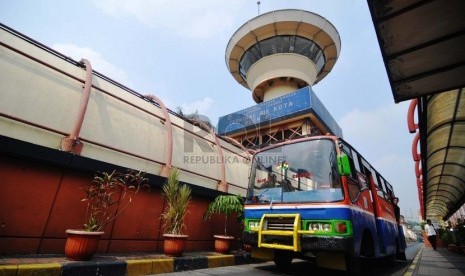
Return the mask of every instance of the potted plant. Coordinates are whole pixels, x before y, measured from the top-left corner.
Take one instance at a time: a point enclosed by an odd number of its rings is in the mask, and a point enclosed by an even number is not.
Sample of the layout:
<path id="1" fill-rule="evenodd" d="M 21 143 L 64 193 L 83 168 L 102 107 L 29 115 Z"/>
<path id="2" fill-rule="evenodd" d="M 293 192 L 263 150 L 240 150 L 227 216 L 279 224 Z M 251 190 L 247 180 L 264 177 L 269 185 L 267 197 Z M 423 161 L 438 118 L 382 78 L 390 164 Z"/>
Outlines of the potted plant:
<path id="1" fill-rule="evenodd" d="M 137 194 L 141 188 L 148 187 L 148 180 L 145 176 L 144 172 L 129 170 L 125 173 L 114 171 L 110 173 L 104 172 L 100 173 L 96 173 L 91 183 L 84 188 L 85 196 L 81 201 L 86 203 L 87 208 L 86 215 L 86 221 L 83 226 L 83 229 L 77 230 L 69 229 L 65 231 L 68 235 L 65 246 L 65 254 L 68 259 L 75 260 L 90 260 L 97 250 L 100 239 L 104 233 L 103 231 L 106 225 L 113 221 L 124 212 Z"/>
<path id="2" fill-rule="evenodd" d="M 214 214 L 221 214 L 225 216 L 224 223 L 224 235 L 214 235 L 215 241 L 215 251 L 219 253 L 230 253 L 231 243 L 234 237 L 227 234 L 227 228 L 228 216 L 236 213 L 238 221 L 242 221 L 244 208 L 243 205 L 243 198 L 238 195 L 221 195 L 216 197 L 214 201 L 210 203 L 206 211 L 204 218 L 208 219 Z"/>
<path id="3" fill-rule="evenodd" d="M 173 168 L 170 172 L 167 180 L 162 187 L 162 194 L 165 201 L 165 206 L 160 218 L 163 220 L 164 240 L 164 253 L 168 256 L 182 256 L 188 236 L 183 234 L 185 227 L 185 218 L 191 198 L 191 190 L 186 184 L 180 185 L 179 180 L 179 169 Z"/>

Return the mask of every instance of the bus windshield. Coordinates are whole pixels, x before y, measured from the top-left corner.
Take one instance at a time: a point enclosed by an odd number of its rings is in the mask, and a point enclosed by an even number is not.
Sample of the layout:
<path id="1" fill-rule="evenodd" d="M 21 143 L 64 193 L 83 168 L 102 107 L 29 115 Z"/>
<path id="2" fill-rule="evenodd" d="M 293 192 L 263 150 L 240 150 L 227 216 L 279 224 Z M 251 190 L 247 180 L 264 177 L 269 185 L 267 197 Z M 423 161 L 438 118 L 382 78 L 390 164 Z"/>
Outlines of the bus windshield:
<path id="1" fill-rule="evenodd" d="M 247 204 L 272 202 L 273 203 L 285 202 L 283 203 L 302 202 L 331 202 L 343 200 L 343 194 L 340 176 L 337 167 L 337 155 L 334 141 L 330 139 L 321 139 L 310 140 L 289 144 L 259 152 L 254 156 L 247 194 Z"/>

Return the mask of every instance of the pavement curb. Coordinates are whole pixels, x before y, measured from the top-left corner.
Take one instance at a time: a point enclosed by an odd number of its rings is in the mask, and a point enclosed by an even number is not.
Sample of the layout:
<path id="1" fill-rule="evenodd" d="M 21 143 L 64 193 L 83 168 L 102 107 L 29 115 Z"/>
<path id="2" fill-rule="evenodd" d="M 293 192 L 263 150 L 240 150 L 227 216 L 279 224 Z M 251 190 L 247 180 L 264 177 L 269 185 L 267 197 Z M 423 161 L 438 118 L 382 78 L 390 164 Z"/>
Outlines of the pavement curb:
<path id="1" fill-rule="evenodd" d="M 21 264 L 16 265 L 12 264 L 0 265 L 0 276 L 26 276 L 28 275 L 75 276 L 97 275 L 102 276 L 132 276 L 152 274 L 158 274 L 192 270 L 245 264 L 252 263 L 253 261 L 249 253 L 239 253 L 241 254 L 215 255 L 196 255 L 179 257 L 175 257 L 140 259 L 114 260 L 102 260 L 82 261 L 59 263 Z"/>
<path id="2" fill-rule="evenodd" d="M 424 247 L 422 246 L 419 250 L 414 259 L 408 268 L 404 273 L 403 276 L 410 276 L 414 275 L 414 272 L 417 267 L 417 264 L 421 256 L 422 250 L 423 252 Z"/>
<path id="3" fill-rule="evenodd" d="M 60 276 L 61 264 L 59 263 L 46 263 L 44 264 L 29 264 L 7 265 L 0 265 L 0 276 L 16 276 L 41 275 Z"/>

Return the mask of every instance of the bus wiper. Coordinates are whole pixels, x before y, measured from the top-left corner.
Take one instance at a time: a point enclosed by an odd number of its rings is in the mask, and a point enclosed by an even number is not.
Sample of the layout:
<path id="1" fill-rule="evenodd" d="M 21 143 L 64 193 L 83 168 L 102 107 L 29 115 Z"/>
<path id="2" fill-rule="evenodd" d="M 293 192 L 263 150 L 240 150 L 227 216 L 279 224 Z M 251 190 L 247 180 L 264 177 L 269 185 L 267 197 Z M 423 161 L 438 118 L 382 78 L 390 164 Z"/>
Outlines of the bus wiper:
<path id="1" fill-rule="evenodd" d="M 261 204 L 262 203 L 272 202 L 272 198 L 271 200 L 265 195 L 263 193 L 267 191 L 268 190 L 270 189 L 265 189 L 262 193 L 262 194 L 258 195 L 258 200 Z"/>

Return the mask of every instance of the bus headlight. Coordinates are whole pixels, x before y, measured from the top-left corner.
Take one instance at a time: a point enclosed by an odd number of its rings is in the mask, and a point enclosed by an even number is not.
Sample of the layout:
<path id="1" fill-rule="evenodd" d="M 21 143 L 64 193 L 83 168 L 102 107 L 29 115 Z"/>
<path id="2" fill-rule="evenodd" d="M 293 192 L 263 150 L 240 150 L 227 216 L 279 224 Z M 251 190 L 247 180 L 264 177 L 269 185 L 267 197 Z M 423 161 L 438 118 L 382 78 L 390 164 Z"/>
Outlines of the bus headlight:
<path id="1" fill-rule="evenodd" d="M 260 222 L 258 221 L 249 221 L 249 225 L 248 225 L 250 230 L 257 230 L 255 231 L 259 230 L 260 224 Z"/>
<path id="2" fill-rule="evenodd" d="M 319 229 L 319 224 L 317 223 L 312 223 L 311 226 L 311 230 L 316 231 L 320 230 Z"/>
<path id="3" fill-rule="evenodd" d="M 331 230 L 331 225 L 327 223 L 323 224 L 323 231 L 328 232 L 332 231 Z"/>

